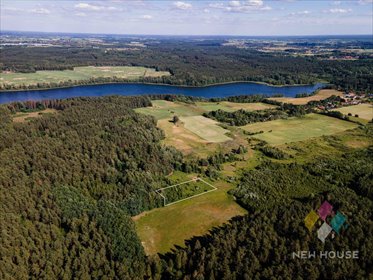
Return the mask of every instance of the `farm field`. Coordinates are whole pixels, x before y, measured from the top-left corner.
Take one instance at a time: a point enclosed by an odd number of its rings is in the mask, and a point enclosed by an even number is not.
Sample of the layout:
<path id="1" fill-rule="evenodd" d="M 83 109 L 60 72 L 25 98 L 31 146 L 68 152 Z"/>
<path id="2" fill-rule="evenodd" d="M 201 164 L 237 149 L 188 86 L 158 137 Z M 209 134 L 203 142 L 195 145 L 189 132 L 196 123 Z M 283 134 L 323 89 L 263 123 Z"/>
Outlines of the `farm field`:
<path id="1" fill-rule="evenodd" d="M 283 119 L 266 122 L 250 124 L 240 128 L 250 132 L 255 132 L 264 131 L 264 133 L 254 135 L 254 137 L 274 145 L 278 145 L 292 142 L 301 141 L 314 137 L 319 137 L 325 135 L 330 135 L 350 129 L 357 127 L 357 125 L 353 123 L 335 118 L 317 114 L 309 114 L 302 118 L 292 118 L 284 120 Z"/>
<path id="2" fill-rule="evenodd" d="M 348 115 L 350 112 L 354 117 L 356 114 L 360 117 L 358 118 L 364 119 L 369 121 L 373 119 L 373 106 L 372 104 L 364 103 L 366 104 L 361 104 L 350 106 L 339 108 L 334 110 L 334 111 L 338 111 L 345 115 Z"/>
<path id="3" fill-rule="evenodd" d="M 232 140 L 231 138 L 225 135 L 229 131 L 219 126 L 217 122 L 211 119 L 201 116 L 193 116 L 189 117 L 181 117 L 180 120 L 184 123 L 184 127 L 195 134 L 209 142 L 216 143 Z"/>
<path id="4" fill-rule="evenodd" d="M 212 184 L 219 189 L 209 193 L 165 207 L 154 209 L 133 217 L 136 225 L 136 229 L 142 242 L 144 248 L 147 255 L 152 255 L 158 253 L 165 253 L 176 245 L 183 246 L 186 239 L 196 236 L 204 234 L 213 227 L 218 226 L 226 222 L 234 216 L 246 214 L 246 210 L 240 207 L 227 192 L 231 187 L 227 182 L 219 181 Z"/>
<path id="5" fill-rule="evenodd" d="M 343 92 L 335 90 L 329 89 L 324 89 L 322 90 L 321 90 L 316 94 L 312 96 L 300 98 L 277 97 L 269 98 L 269 100 L 273 100 L 285 103 L 290 103 L 296 105 L 301 105 L 306 104 L 311 101 L 316 101 L 323 100 L 334 95 L 337 96 L 343 96 Z"/>
<path id="6" fill-rule="evenodd" d="M 0 72 L 0 84 L 5 85 L 35 85 L 39 83 L 57 83 L 71 80 L 72 81 L 80 81 L 89 80 L 90 78 L 111 77 L 117 76 L 115 77 L 131 80 L 135 80 L 141 77 L 159 77 L 171 74 L 168 72 L 158 72 L 154 69 L 142 67 L 124 66 L 102 67 L 89 66 L 85 67 L 75 67 L 74 70 L 52 71 L 38 71 L 34 73 L 10 73 Z"/>

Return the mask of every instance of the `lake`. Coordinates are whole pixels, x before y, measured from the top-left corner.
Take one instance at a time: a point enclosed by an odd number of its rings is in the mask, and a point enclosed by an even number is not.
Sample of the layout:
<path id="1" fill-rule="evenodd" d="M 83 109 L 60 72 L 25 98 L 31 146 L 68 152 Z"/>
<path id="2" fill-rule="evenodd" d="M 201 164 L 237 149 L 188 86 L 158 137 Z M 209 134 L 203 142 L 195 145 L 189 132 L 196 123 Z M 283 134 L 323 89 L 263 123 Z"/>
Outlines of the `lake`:
<path id="1" fill-rule="evenodd" d="M 311 93 L 325 85 L 323 84 L 292 86 L 288 86 L 278 87 L 248 82 L 238 82 L 236 83 L 221 84 L 204 87 L 190 87 L 149 84 L 124 83 L 116 84 L 89 85 L 65 88 L 42 90 L 23 91 L 11 92 L 0 92 L 0 103 L 6 103 L 18 101 L 54 99 L 62 99 L 74 97 L 96 97 L 108 95 L 123 95 L 125 96 L 151 94 L 180 94 L 192 96 L 208 98 L 225 97 L 240 95 L 244 95 L 263 94 L 268 95 L 281 94 L 287 97 L 293 97 L 299 93 Z"/>

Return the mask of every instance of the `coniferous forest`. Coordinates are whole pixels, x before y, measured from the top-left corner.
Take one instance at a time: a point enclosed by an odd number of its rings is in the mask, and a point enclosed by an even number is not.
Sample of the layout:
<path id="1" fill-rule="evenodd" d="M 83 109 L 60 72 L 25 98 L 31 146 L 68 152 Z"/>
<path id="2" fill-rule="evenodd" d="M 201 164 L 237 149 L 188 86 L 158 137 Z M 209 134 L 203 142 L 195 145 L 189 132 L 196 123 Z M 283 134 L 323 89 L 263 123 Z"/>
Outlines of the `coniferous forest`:
<path id="1" fill-rule="evenodd" d="M 200 163 L 189 162 L 175 149 L 161 144 L 164 135 L 152 117 L 136 113 L 133 109 L 151 105 L 149 97 L 109 97 L 100 98 L 78 98 L 63 100 L 7 104 L 0 107 L 0 214 L 1 222 L 0 279 L 369 279 L 373 272 L 372 212 L 373 150 L 367 147 L 353 151 L 341 151 L 331 156 L 317 156 L 307 163 L 285 162 L 264 160 L 258 166 L 239 175 L 236 188 L 229 191 L 248 212 L 245 216 L 233 218 L 229 223 L 213 229 L 205 235 L 187 240 L 185 248 L 178 247 L 170 252 L 149 257 L 145 254 L 131 217 L 148 209 L 162 206 L 162 201 L 151 191 L 164 186 L 166 175 L 175 170 L 187 171 L 200 168 Z M 304 225 L 304 219 L 310 210 L 315 209 L 324 200 L 328 200 L 337 208 L 343 208 L 350 226 L 325 244 L 318 240 L 316 231 L 310 233 Z M 293 258 L 292 253 L 300 250 L 321 251 L 359 251 L 359 259 L 336 259 L 330 260 Z M 56 109 L 56 113 L 21 123 L 12 122 L 12 115 L 21 111 L 35 111 L 45 108 Z M 361 136 L 370 139 L 373 135 L 372 124 L 355 129 Z M 217 164 L 235 157 L 216 154 L 206 161 Z M 334 145 L 339 146 L 338 138 L 332 138 Z"/>

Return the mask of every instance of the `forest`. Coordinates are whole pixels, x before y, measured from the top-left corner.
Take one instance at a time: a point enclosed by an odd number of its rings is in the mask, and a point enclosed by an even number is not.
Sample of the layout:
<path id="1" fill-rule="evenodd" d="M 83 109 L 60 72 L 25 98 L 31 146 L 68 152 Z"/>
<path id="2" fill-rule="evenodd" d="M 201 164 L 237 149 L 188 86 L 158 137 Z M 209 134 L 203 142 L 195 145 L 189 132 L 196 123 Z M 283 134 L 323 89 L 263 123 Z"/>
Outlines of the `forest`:
<path id="1" fill-rule="evenodd" d="M 146 257 L 131 217 L 151 208 L 162 206 L 162 201 L 152 191 L 168 184 L 166 176 L 174 170 L 189 172 L 205 172 L 212 180 L 218 176 L 221 163 L 235 161 L 238 155 L 247 151 L 244 146 L 227 153 L 218 152 L 204 159 L 187 160 L 174 148 L 162 145 L 163 131 L 157 128 L 155 118 L 134 112 L 134 108 L 149 106 L 152 99 L 146 96 L 136 97 L 109 96 L 100 98 L 79 98 L 0 105 L 0 216 L 1 222 L 0 279 L 131 279 L 280 279 L 290 279 L 297 275 L 299 279 L 338 279 L 343 278 L 366 279 L 373 274 L 372 212 L 373 152 L 371 147 L 352 151 L 348 150 L 328 157 L 316 157 L 307 163 L 281 162 L 264 159 L 256 168 L 244 171 L 237 179 L 237 187 L 231 190 L 238 203 L 248 210 L 248 215 L 234 218 L 227 224 L 214 228 L 208 234 L 186 241 L 186 248 L 177 248 L 166 254 Z M 318 239 L 316 232 L 309 233 L 303 224 L 304 216 L 326 199 L 346 213 L 350 226 L 332 241 L 324 244 Z M 291 252 L 299 250 L 346 250 L 359 250 L 359 260 L 330 261 L 291 259 Z M 12 121 L 13 115 L 22 112 L 39 111 L 46 108 L 56 109 L 56 113 L 18 123 Z M 271 157 L 285 159 L 277 150 L 262 147 L 263 152 Z M 373 137 L 372 124 L 357 129 L 366 137 Z"/>
<path id="2" fill-rule="evenodd" d="M 237 81 L 249 81 L 264 82 L 275 85 L 309 84 L 324 81 L 331 83 L 338 89 L 365 92 L 371 91 L 373 83 L 373 65 L 371 59 L 361 59 L 354 61 L 321 60 L 313 57 L 295 57 L 287 55 L 264 53 L 252 49 L 241 49 L 234 47 L 221 45 L 225 40 L 218 40 L 213 43 L 205 43 L 193 40 L 172 38 L 161 40 L 157 43 L 151 42 L 144 48 L 136 50 L 119 50 L 123 45 L 119 44 L 109 50 L 105 48 L 80 47 L 74 46 L 67 48 L 52 47 L 42 48 L 14 46 L 4 47 L 1 51 L 0 69 L 4 71 L 27 72 L 34 72 L 38 70 L 60 70 L 71 69 L 76 66 L 142 66 L 154 68 L 163 71 L 169 71 L 172 75 L 168 77 L 154 78 L 141 78 L 138 82 L 152 82 L 176 85 L 202 86 L 217 83 Z M 114 77 L 93 79 L 88 83 L 126 82 L 125 80 Z M 58 84 L 39 84 L 43 88 L 75 85 L 79 83 L 71 81 Z M 26 89 L 8 87 L 1 90 L 20 89 Z M 110 41 L 106 43 L 114 43 Z"/>

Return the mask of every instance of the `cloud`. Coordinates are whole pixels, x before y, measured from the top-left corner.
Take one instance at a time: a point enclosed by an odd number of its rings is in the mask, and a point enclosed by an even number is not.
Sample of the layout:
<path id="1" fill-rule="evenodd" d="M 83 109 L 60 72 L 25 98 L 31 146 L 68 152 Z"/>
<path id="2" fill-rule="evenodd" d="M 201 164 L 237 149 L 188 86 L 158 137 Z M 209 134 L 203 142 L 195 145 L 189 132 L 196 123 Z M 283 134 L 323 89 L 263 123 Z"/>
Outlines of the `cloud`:
<path id="1" fill-rule="evenodd" d="M 299 15 L 307 15 L 311 13 L 310 11 L 306 10 L 303 11 L 293 12 L 288 15 L 294 16 Z"/>
<path id="2" fill-rule="evenodd" d="M 153 19 L 153 16 L 151 15 L 144 15 L 140 18 L 148 20 Z"/>
<path id="3" fill-rule="evenodd" d="M 324 11 L 324 13 L 341 14 L 343 14 L 352 12 L 352 10 L 350 9 L 335 8 L 333 8 L 331 9 Z"/>
<path id="4" fill-rule="evenodd" d="M 173 3 L 174 7 L 178 8 L 176 9 L 187 10 L 192 8 L 192 5 L 189 3 L 184 2 L 180 1 L 175 2 Z"/>
<path id="5" fill-rule="evenodd" d="M 74 7 L 81 10 L 92 11 L 115 11 L 119 10 L 119 9 L 113 6 L 108 6 L 110 7 L 105 6 L 101 6 L 93 5 L 86 3 L 79 3 L 74 6 Z"/>
<path id="6" fill-rule="evenodd" d="M 225 4 L 221 2 L 211 3 L 209 4 L 209 8 L 222 9 L 228 12 L 232 12 L 243 13 L 252 11 L 256 10 L 260 10 L 264 11 L 273 9 L 270 6 L 264 5 L 264 1 L 260 0 L 248 0 L 244 1 L 229 1 L 225 6 Z"/>

